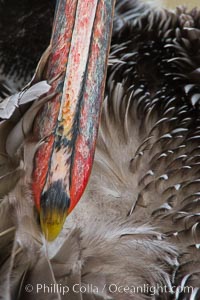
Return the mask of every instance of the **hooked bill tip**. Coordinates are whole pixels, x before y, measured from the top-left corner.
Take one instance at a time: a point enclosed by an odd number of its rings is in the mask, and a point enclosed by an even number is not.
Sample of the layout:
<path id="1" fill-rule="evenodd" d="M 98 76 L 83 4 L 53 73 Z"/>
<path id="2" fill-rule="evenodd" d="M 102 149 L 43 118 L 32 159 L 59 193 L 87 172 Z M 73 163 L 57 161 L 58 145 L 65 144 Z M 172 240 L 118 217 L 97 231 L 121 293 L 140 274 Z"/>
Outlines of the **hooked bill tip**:
<path id="1" fill-rule="evenodd" d="M 67 194 L 64 186 L 62 180 L 59 180 L 53 183 L 52 183 L 50 187 L 43 194 L 41 198 L 40 215 L 40 222 L 42 231 L 45 237 L 48 241 L 52 241 L 58 236 L 62 229 L 67 215 L 68 214 L 68 210 L 70 203 L 70 199 Z"/>
<path id="2" fill-rule="evenodd" d="M 48 213 L 45 213 L 45 217 L 44 215 L 42 210 L 41 209 L 40 216 L 40 222 L 42 231 L 47 241 L 51 241 L 55 240 L 61 231 L 63 227 L 66 218 L 66 214 L 63 214 L 59 211 L 55 210 Z"/>

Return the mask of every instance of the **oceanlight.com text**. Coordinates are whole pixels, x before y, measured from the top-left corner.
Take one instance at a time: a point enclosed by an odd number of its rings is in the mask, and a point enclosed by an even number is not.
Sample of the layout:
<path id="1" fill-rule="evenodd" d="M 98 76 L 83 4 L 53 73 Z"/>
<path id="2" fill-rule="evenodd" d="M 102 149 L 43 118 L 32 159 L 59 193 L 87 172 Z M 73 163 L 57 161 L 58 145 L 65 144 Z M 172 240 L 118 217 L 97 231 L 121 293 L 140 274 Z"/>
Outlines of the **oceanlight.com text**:
<path id="1" fill-rule="evenodd" d="M 100 287 L 95 285 L 89 284 L 75 284 L 70 286 L 62 284 L 41 284 L 39 283 L 35 285 L 29 284 L 25 285 L 25 290 L 27 293 L 42 294 L 56 294 L 65 295 L 69 293 L 82 294 L 86 293 L 103 294 L 107 293 L 111 295 L 118 294 L 126 294 L 130 296 L 134 296 L 136 294 L 147 294 L 152 296 L 164 294 L 169 293 L 173 294 L 182 293 L 191 294 L 194 289 L 192 286 L 187 286 L 183 287 L 179 286 L 162 286 L 158 285 L 152 286 L 148 284 L 145 284 L 138 286 L 131 285 L 131 286 L 117 284 L 113 283 L 109 284 L 106 284 L 100 288 Z"/>

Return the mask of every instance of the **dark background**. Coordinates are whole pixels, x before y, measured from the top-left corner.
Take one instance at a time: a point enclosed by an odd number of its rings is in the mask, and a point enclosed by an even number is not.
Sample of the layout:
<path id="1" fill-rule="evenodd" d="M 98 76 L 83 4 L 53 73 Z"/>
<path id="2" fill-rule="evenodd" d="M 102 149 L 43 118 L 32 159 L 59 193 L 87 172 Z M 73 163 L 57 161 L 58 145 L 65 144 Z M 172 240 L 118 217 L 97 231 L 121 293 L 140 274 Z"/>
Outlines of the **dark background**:
<path id="1" fill-rule="evenodd" d="M 16 80 L 22 80 L 23 77 L 26 82 L 26 78 L 32 75 L 39 59 L 41 55 L 48 45 L 49 44 L 56 0 L 0 0 L 0 67 L 1 73 L 5 76 L 10 76 Z"/>

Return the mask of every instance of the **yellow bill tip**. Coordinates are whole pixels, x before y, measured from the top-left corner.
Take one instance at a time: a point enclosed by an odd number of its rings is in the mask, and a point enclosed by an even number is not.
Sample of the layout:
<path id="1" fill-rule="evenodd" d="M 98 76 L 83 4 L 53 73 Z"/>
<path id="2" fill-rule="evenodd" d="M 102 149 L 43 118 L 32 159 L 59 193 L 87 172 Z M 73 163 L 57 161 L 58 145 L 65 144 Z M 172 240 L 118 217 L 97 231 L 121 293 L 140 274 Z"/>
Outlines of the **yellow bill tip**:
<path id="1" fill-rule="evenodd" d="M 40 222 L 42 231 L 46 239 L 46 240 L 50 242 L 55 240 L 58 236 L 62 229 L 66 218 L 66 215 L 56 210 L 55 211 L 47 213 L 46 212 L 44 217 L 42 210 L 40 213 Z"/>

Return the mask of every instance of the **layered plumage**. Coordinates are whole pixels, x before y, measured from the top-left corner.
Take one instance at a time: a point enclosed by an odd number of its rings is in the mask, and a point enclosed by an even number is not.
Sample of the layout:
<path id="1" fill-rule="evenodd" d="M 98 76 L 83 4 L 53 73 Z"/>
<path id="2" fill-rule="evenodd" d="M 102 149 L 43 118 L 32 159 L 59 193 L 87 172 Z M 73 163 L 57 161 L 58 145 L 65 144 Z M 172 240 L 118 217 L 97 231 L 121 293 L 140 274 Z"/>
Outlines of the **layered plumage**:
<path id="1" fill-rule="evenodd" d="M 199 72 L 200 60 L 199 45 L 200 25 L 199 20 L 200 12 L 197 8 L 189 12 L 184 8 L 177 9 L 176 13 L 158 9 L 135 1 L 118 1 L 116 9 L 106 88 L 94 165 L 89 185 L 82 199 L 77 207 L 67 219 L 64 230 L 54 243 L 47 244 L 40 232 L 30 189 L 31 176 L 34 154 L 42 141 L 32 140 L 31 125 L 34 120 L 34 116 L 31 111 L 32 120 L 28 119 L 26 134 L 21 130 L 22 139 L 8 157 L 5 151 L 5 147 L 1 147 L 1 170 L 0 237 L 1 241 L 0 258 L 0 273 L 1 299 L 167 299 L 199 299 L 200 265 L 199 197 L 200 163 L 199 132 L 200 124 L 199 113 L 200 85 Z M 1 139 L 8 140 L 9 134 L 17 121 L 22 118 L 17 115 L 12 123 L 1 123 Z M 86 287 L 86 292 L 80 292 L 76 283 Z M 33 105 L 47 101 L 43 95 Z M 43 283 L 52 290 L 41 288 L 36 285 Z M 64 296 L 63 286 L 70 287 Z M 116 291 L 115 286 L 129 289 Z M 26 116 L 34 107 L 26 108 Z M 29 292 L 29 285 L 33 285 L 33 291 Z M 12 138 L 9 150 L 14 147 Z M 37 81 L 45 79 L 37 75 Z M 136 287 L 142 287 L 137 293 Z M 4 96 L 10 92 L 2 92 Z M 154 287 L 158 289 L 156 296 Z M 13 183 L 14 174 L 16 179 Z"/>

